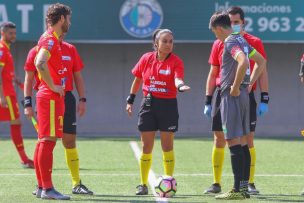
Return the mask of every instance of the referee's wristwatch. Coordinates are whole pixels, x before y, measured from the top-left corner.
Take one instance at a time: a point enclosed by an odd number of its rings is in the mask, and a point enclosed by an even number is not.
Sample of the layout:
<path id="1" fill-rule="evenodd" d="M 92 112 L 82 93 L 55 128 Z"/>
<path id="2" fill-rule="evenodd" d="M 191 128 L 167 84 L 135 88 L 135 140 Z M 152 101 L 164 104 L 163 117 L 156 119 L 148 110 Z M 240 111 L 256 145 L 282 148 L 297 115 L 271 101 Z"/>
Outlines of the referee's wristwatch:
<path id="1" fill-rule="evenodd" d="M 82 97 L 83 98 L 79 98 L 79 102 L 86 102 L 86 98 Z"/>

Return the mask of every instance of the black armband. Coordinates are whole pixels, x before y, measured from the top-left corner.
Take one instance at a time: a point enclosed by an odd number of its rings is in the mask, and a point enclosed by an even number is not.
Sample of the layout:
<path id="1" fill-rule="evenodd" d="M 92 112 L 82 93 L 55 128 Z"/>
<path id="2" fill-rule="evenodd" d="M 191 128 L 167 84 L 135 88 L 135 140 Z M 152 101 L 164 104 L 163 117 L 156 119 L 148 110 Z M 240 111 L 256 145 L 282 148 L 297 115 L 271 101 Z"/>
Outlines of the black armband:
<path id="1" fill-rule="evenodd" d="M 212 96 L 206 95 L 205 101 L 205 105 L 211 105 L 212 101 Z"/>
<path id="2" fill-rule="evenodd" d="M 86 102 L 88 100 L 86 98 L 82 97 L 83 98 L 79 98 L 79 102 Z"/>
<path id="3" fill-rule="evenodd" d="M 177 88 L 179 92 L 184 92 L 184 91 L 180 89 L 182 87 L 186 85 L 184 84 L 179 84 Z"/>
<path id="4" fill-rule="evenodd" d="M 135 94 L 130 94 L 127 98 L 126 100 L 128 104 L 133 104 L 136 96 Z"/>
<path id="5" fill-rule="evenodd" d="M 24 108 L 28 107 L 32 107 L 32 100 L 31 96 L 26 96 L 24 99 Z"/>
<path id="6" fill-rule="evenodd" d="M 266 103 L 267 105 L 269 101 L 269 97 L 268 92 L 261 92 L 261 103 Z"/>
<path id="7" fill-rule="evenodd" d="M 300 69 L 299 76 L 302 77 L 304 76 L 304 54 L 301 60 L 301 62 Z"/>

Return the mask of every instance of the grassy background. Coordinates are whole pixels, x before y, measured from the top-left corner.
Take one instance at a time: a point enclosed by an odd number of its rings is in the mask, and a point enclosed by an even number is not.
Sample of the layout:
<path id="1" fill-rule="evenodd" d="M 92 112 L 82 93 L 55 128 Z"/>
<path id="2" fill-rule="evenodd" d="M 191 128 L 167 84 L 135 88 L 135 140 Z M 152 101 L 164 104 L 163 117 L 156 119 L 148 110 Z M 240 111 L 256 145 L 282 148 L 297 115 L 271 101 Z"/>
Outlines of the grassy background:
<path id="1" fill-rule="evenodd" d="M 137 161 L 129 144 L 130 139 L 105 138 L 103 139 L 79 139 L 78 144 L 82 182 L 89 188 L 95 192 L 95 196 L 80 196 L 71 194 L 71 181 L 65 161 L 64 152 L 61 142 L 58 141 L 54 154 L 54 162 L 53 179 L 54 185 L 58 191 L 72 196 L 71 202 L 156 202 L 152 195 L 140 197 L 134 195 L 135 189 L 139 182 L 139 170 Z M 257 153 L 256 174 L 255 183 L 261 194 L 253 197 L 245 202 L 304 202 L 304 196 L 299 195 L 304 186 L 304 154 L 303 140 L 257 139 L 255 143 Z M 168 201 L 170 202 L 214 202 L 214 195 L 203 195 L 203 191 L 212 183 L 211 153 L 213 141 L 209 139 L 192 138 L 194 139 L 175 139 L 176 164 L 175 175 L 178 185 L 178 191 L 176 196 Z M 0 202 L 42 202 L 31 194 L 36 184 L 34 171 L 30 169 L 23 169 L 19 163 L 19 159 L 13 145 L 10 140 L 2 139 L 0 143 L 0 175 L 1 181 Z M 227 148 L 225 154 L 225 160 L 222 181 L 222 190 L 227 192 L 232 186 L 233 180 L 230 163 L 230 156 Z M 153 156 L 152 170 L 158 175 L 163 174 L 162 157 L 159 140 L 156 140 Z M 33 155 L 35 140 L 26 138 L 25 143 L 27 154 Z M 285 175 L 299 175 L 297 176 L 283 176 Z"/>

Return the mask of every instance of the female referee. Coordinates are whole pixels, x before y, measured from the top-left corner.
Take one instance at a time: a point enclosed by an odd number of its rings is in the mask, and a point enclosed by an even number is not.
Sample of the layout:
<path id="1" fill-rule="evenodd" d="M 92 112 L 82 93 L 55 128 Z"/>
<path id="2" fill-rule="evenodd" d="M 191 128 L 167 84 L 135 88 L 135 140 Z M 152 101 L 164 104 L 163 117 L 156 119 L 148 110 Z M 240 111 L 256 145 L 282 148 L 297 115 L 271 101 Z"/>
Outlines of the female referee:
<path id="1" fill-rule="evenodd" d="M 138 128 L 140 132 L 142 144 L 142 154 L 140 158 L 140 166 L 141 184 L 137 188 L 136 195 L 148 195 L 148 190 L 147 186 L 148 180 L 148 176 L 152 161 L 152 153 L 156 131 L 160 130 L 161 146 L 162 144 L 164 169 L 165 175 L 172 176 L 173 174 L 175 161 L 173 147 L 174 134 L 178 129 L 178 120 L 179 116 L 176 95 L 177 95 L 177 91 L 182 92 L 189 90 L 191 88 L 183 83 L 184 69 L 183 61 L 176 55 L 172 53 L 173 47 L 173 33 L 168 29 L 159 29 L 154 32 L 153 37 L 154 52 L 149 52 L 143 55 L 133 69 L 132 73 L 135 77 L 130 90 L 130 94 L 127 99 L 126 111 L 130 117 L 132 114 L 132 107 L 136 94 L 140 87 L 141 82 L 143 83 L 142 88 L 144 97 L 139 112 Z"/>

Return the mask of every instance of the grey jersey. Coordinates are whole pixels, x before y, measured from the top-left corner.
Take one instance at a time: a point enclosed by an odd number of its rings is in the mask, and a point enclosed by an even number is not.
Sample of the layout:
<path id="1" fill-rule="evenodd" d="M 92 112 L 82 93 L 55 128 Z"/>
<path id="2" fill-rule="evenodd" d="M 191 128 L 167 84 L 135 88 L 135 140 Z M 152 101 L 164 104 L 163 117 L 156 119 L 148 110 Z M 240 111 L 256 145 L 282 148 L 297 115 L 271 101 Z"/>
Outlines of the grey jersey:
<path id="1" fill-rule="evenodd" d="M 236 60 L 238 55 L 242 52 L 247 56 L 249 62 L 249 58 L 256 52 L 239 33 L 233 33 L 227 37 L 224 43 L 224 48 L 222 58 L 221 79 L 221 90 L 223 91 L 231 87 L 235 79 L 238 63 Z M 246 74 L 242 83 L 243 84 L 249 84 L 250 80 L 250 64 L 246 70 Z"/>

